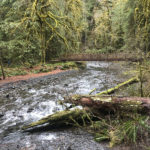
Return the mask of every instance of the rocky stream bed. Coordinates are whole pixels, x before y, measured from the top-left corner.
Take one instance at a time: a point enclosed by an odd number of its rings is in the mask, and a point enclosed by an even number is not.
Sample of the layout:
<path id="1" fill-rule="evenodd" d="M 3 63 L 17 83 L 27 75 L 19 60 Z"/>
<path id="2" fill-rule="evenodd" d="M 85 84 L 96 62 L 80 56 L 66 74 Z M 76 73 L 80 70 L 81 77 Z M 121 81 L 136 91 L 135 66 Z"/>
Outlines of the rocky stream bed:
<path id="1" fill-rule="evenodd" d="M 126 76 L 122 73 L 129 70 L 131 66 L 121 62 L 87 62 L 87 66 L 85 70 L 76 71 L 74 70 L 38 78 L 30 79 L 25 81 L 21 81 L 14 83 L 7 84 L 0 87 L 0 150 L 108 150 L 106 144 L 101 144 L 94 141 L 92 135 L 81 129 L 71 129 L 73 128 L 65 129 L 63 128 L 59 130 L 54 129 L 45 131 L 32 133 L 26 132 L 22 132 L 21 127 L 26 124 L 38 120 L 42 117 L 64 109 L 61 105 L 58 104 L 58 100 L 63 100 L 63 97 L 72 94 L 88 94 L 93 88 L 97 88 L 96 89 L 93 94 L 94 94 L 112 87 L 117 84 L 125 80 Z"/>

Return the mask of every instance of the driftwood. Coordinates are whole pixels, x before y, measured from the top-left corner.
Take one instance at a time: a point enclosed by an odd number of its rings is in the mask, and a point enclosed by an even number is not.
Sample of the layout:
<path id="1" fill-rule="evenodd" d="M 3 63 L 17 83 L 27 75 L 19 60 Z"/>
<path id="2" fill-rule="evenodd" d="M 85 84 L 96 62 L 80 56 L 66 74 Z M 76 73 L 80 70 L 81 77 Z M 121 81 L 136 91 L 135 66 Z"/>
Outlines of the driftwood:
<path id="1" fill-rule="evenodd" d="M 88 113 L 85 110 L 81 109 L 75 109 L 73 110 L 67 110 L 61 111 L 56 113 L 43 118 L 38 121 L 32 123 L 28 125 L 22 127 L 24 128 L 21 129 L 26 130 L 31 129 L 32 131 L 32 129 L 40 127 L 40 125 L 42 125 L 49 124 L 46 126 L 53 127 L 59 127 L 59 128 L 63 126 L 72 125 L 84 120 L 84 119 L 88 117 Z"/>
<path id="2" fill-rule="evenodd" d="M 139 81 L 138 77 L 134 77 L 130 79 L 122 83 L 121 83 L 114 87 L 105 91 L 101 92 L 96 95 L 100 95 L 98 96 L 102 95 L 107 94 L 112 94 L 113 93 L 120 88 L 124 86 L 126 86 L 134 83 Z"/>

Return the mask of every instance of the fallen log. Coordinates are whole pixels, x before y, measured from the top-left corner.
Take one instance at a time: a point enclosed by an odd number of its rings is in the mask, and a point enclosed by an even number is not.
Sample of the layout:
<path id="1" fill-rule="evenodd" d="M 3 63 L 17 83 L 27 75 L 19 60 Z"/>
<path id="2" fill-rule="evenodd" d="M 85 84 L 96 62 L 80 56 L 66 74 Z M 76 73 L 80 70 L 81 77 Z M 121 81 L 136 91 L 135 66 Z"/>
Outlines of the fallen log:
<path id="1" fill-rule="evenodd" d="M 56 113 L 43 118 L 39 120 L 28 125 L 22 127 L 23 130 L 31 129 L 32 128 L 36 128 L 40 126 L 41 125 L 47 124 L 48 122 L 48 126 L 51 127 L 60 126 L 58 127 L 69 125 L 79 123 L 77 122 L 82 121 L 87 117 L 88 113 L 84 110 L 80 109 L 76 109 L 72 110 L 67 110 L 61 111 Z"/>
<path id="2" fill-rule="evenodd" d="M 134 97 L 125 97 L 105 96 L 93 95 L 95 96 L 87 95 L 72 95 L 74 96 L 67 97 L 65 98 L 64 103 L 71 103 L 76 105 L 80 105 L 84 107 L 87 107 L 97 109 L 103 111 L 114 111 L 114 112 L 119 110 L 122 111 L 134 111 L 136 110 L 140 112 L 147 113 L 145 112 L 150 112 L 150 98 Z"/>
<path id="3" fill-rule="evenodd" d="M 133 113 L 137 112 L 143 114 L 149 114 L 150 112 L 150 98 L 132 97 L 121 97 L 101 96 L 81 95 L 73 95 L 64 100 L 65 103 L 71 103 L 76 105 L 80 105 L 84 107 L 86 107 L 86 109 L 79 109 L 67 110 L 61 111 L 43 118 L 38 121 L 32 123 L 23 127 L 22 129 L 26 131 L 26 130 L 33 131 L 34 129 L 38 129 L 40 127 L 45 128 L 45 123 L 49 128 L 51 127 L 60 128 L 63 126 L 74 125 L 79 126 L 79 123 L 85 124 L 86 121 L 91 122 L 92 122 L 93 116 L 94 113 L 94 119 L 97 115 L 98 118 L 102 113 L 102 115 L 106 113 L 109 114 L 117 114 L 123 112 L 123 114 L 128 114 L 129 112 Z"/>
<path id="4" fill-rule="evenodd" d="M 122 83 L 121 83 L 114 87 L 105 91 L 103 91 L 97 94 L 98 95 L 100 96 L 101 95 L 107 94 L 106 95 L 114 93 L 115 91 L 124 86 L 135 83 L 135 82 L 139 82 L 139 81 L 138 77 L 134 77 L 130 79 Z"/>

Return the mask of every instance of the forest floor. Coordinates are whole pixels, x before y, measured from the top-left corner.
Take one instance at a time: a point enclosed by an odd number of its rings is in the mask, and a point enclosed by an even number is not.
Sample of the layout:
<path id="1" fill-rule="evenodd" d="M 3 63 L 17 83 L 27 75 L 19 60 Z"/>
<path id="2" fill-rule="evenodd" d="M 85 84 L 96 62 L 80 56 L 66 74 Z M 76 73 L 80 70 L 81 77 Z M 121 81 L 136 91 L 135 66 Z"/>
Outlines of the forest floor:
<path id="1" fill-rule="evenodd" d="M 4 72 L 5 70 L 6 79 L 4 80 L 2 80 L 2 76 L 0 71 L 0 86 L 1 86 L 8 83 L 12 83 L 23 80 L 28 80 L 28 79 L 40 77 L 50 75 L 55 74 L 66 71 L 72 69 L 76 69 L 82 67 L 84 67 L 84 63 L 74 62 L 56 62 L 52 63 L 46 64 L 44 66 L 40 65 L 38 65 L 30 67 L 20 66 L 22 67 L 5 67 Z"/>

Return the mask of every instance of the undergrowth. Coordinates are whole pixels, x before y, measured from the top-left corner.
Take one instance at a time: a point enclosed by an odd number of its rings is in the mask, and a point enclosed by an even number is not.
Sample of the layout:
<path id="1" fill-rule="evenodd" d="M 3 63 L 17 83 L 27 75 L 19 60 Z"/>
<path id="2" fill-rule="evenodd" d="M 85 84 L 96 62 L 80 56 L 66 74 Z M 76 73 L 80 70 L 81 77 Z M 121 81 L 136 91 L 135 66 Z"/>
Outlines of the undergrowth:
<path id="1" fill-rule="evenodd" d="M 76 69 L 82 67 L 80 68 L 84 68 L 85 66 L 85 64 L 81 62 L 56 62 L 52 63 L 49 63 L 44 65 L 44 66 L 40 64 L 33 66 L 32 66 L 29 64 L 25 64 L 21 66 L 11 66 L 7 67 L 7 66 L 4 67 L 4 71 L 7 77 L 20 75 L 24 75 L 34 73 L 34 74 L 39 73 L 50 72 L 50 71 L 59 69 L 61 70 Z M 0 78 L 2 75 L 2 73 L 0 69 Z"/>
<path id="2" fill-rule="evenodd" d="M 142 115 L 137 113 L 133 113 L 125 112 L 115 116 L 117 115 L 109 115 L 104 117 L 104 116 L 98 120 L 93 122 L 93 123 L 90 127 L 90 131 L 92 131 L 93 132 L 95 136 L 95 140 L 98 142 L 105 141 L 109 141 L 109 146 L 112 147 L 115 145 L 123 143 L 134 144 L 132 143 L 136 144 L 137 142 L 149 137 L 150 139 L 150 117 L 146 115 Z"/>

